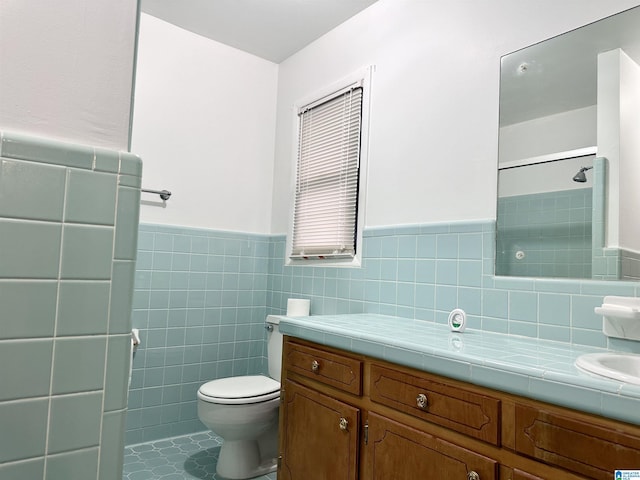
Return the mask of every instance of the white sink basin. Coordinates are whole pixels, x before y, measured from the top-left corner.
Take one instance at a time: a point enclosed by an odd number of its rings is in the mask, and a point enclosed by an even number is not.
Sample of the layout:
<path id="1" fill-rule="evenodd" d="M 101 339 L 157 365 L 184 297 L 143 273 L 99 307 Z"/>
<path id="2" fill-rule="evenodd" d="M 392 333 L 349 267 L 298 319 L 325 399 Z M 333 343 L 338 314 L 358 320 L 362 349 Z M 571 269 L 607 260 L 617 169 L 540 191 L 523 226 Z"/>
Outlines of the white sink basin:
<path id="1" fill-rule="evenodd" d="M 636 354 L 616 353 L 594 353 L 581 355 L 576 361 L 575 364 L 578 368 L 590 373 L 609 378 L 622 382 L 638 385 L 640 385 L 640 355 Z"/>

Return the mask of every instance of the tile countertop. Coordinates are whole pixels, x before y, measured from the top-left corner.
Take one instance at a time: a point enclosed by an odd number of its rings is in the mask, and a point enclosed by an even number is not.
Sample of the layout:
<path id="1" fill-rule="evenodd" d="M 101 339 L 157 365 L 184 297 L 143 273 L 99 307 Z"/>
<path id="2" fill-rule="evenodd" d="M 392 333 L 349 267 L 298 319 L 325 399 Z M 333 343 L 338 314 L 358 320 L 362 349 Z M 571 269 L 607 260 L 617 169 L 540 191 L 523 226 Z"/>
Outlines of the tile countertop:
<path id="1" fill-rule="evenodd" d="M 635 424 L 640 425 L 640 387 L 584 373 L 574 366 L 575 359 L 584 353 L 603 352 L 604 349 L 525 337 L 515 336 L 467 329 L 464 333 L 452 333 L 447 326 L 419 320 L 373 314 L 351 314 L 347 315 L 323 315 L 304 317 L 280 316 L 280 331 L 284 334 L 426 371 L 475 384 Z"/>

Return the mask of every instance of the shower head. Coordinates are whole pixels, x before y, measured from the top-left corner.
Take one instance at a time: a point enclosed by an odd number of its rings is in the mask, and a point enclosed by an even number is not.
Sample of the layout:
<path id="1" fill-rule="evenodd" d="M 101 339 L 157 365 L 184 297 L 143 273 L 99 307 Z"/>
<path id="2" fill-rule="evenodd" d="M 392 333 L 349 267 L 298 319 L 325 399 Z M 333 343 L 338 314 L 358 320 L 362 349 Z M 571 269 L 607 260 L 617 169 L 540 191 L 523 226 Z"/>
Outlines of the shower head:
<path id="1" fill-rule="evenodd" d="M 588 170 L 592 169 L 594 167 L 582 167 L 576 174 L 573 178 L 573 181 L 583 183 L 587 181 L 585 173 Z"/>

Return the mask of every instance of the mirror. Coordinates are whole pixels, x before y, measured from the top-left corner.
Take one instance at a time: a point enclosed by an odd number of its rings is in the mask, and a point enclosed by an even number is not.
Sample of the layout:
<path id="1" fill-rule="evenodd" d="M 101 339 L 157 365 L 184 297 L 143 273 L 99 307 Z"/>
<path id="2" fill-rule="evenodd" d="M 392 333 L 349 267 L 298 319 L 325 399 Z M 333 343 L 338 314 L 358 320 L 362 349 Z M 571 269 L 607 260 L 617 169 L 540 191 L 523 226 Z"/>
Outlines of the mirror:
<path id="1" fill-rule="evenodd" d="M 640 280 L 640 224 L 633 215 L 640 210 L 640 137 L 636 132 L 640 125 L 640 6 L 506 55 L 501 60 L 498 183 L 496 242 L 496 275 L 538 277 Z"/>

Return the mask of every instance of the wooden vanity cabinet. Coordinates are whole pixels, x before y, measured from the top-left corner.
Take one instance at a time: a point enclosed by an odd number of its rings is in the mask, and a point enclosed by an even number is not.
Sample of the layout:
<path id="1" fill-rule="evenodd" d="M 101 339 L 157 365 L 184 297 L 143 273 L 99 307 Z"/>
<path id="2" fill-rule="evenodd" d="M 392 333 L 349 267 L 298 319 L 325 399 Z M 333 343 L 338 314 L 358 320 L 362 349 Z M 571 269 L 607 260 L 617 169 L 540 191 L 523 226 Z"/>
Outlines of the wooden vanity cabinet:
<path id="1" fill-rule="evenodd" d="M 512 480 L 554 480 L 611 479 L 615 469 L 640 469 L 640 427 L 488 389 L 402 366 L 289 337 L 284 338 L 280 422 L 280 453 L 279 480 L 405 480 L 411 479 Z"/>
<path id="2" fill-rule="evenodd" d="M 283 347 L 283 363 L 280 420 L 280 466 L 278 472 L 278 480 L 356 480 L 359 476 L 359 452 L 361 424 L 360 409 L 354 401 L 345 402 L 336 397 L 336 392 L 360 397 L 362 393 L 362 360 L 345 355 L 303 344 L 287 339 Z M 308 381 L 312 381 L 312 389 L 305 385 Z"/>

